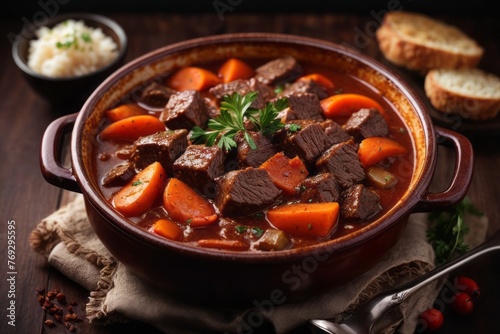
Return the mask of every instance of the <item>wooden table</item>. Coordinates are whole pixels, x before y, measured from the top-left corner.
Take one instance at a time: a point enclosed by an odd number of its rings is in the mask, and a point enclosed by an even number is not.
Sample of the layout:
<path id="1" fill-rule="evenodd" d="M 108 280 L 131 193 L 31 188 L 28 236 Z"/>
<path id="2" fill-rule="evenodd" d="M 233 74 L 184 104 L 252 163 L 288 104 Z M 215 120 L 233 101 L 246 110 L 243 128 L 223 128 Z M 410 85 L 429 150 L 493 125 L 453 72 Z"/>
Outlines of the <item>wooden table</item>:
<path id="1" fill-rule="evenodd" d="M 0 133 L 1 137 L 0 192 L 1 235 L 0 248 L 2 268 L 0 333 L 64 333 L 63 325 L 48 329 L 44 324 L 45 314 L 37 303 L 35 289 L 39 288 L 64 290 L 69 298 L 75 299 L 79 304 L 75 308 L 80 317 L 84 318 L 84 308 L 88 292 L 46 264 L 46 260 L 32 251 L 28 244 L 28 237 L 31 231 L 40 220 L 55 210 L 67 200 L 67 193 L 45 182 L 40 172 L 38 160 L 40 140 L 47 125 L 62 114 L 77 112 L 80 106 L 76 104 L 62 110 L 54 108 L 32 91 L 13 62 L 11 55 L 11 45 L 5 35 L 20 32 L 22 21 L 20 17 L 1 20 L 0 62 L 1 66 L 0 85 Z M 215 12 L 193 14 L 157 13 L 129 13 L 122 14 L 106 13 L 124 26 L 129 38 L 129 49 L 126 60 L 131 60 L 147 52 L 168 44 L 190 38 L 222 33 L 260 31 L 286 33 L 304 35 L 350 45 L 392 67 L 383 59 L 373 38 L 374 27 L 378 25 L 377 16 L 367 10 L 365 14 L 303 13 L 282 14 L 278 13 L 256 14 L 236 11 L 226 12 L 222 21 Z M 477 280 L 483 291 L 472 316 L 464 318 L 445 313 L 446 321 L 442 333 L 491 333 L 493 328 L 500 328 L 498 309 L 500 297 L 500 254 L 492 254 L 484 257 L 459 271 Z M 500 147 L 498 139 L 498 130 L 492 129 L 490 121 L 488 130 L 468 132 L 475 150 L 475 173 L 468 195 L 477 206 L 486 213 L 490 220 L 489 235 L 500 228 L 499 192 L 500 168 Z M 478 18 L 438 16 L 462 29 L 475 38 L 485 47 L 486 53 L 479 67 L 500 75 L 500 44 L 498 39 L 499 21 L 493 18 Z M 157 333 L 145 324 L 114 325 L 105 327 L 90 326 L 86 320 L 77 325 L 79 333 Z M 7 224 L 15 220 L 16 241 L 15 266 L 15 298 L 8 296 L 10 285 L 4 282 L 9 278 L 7 264 Z M 453 155 L 444 147 L 440 152 L 440 158 L 432 189 L 444 189 L 450 174 L 449 162 Z M 411 83 L 426 102 L 422 87 L 422 78 L 395 67 L 402 76 Z M 15 301 L 15 327 L 9 326 L 6 311 L 10 299 Z"/>

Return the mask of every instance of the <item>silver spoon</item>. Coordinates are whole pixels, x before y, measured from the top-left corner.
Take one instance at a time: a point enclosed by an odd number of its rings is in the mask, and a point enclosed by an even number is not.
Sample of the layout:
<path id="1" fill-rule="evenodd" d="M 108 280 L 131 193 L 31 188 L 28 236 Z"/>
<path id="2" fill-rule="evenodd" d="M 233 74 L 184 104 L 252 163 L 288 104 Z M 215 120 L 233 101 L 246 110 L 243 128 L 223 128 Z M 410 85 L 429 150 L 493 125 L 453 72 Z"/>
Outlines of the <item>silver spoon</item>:
<path id="1" fill-rule="evenodd" d="M 394 309 L 426 285 L 436 279 L 445 275 L 459 267 L 488 252 L 496 250 L 500 250 L 500 231 L 497 231 L 492 237 L 479 246 L 463 255 L 429 272 L 398 288 L 383 293 L 373 298 L 368 302 L 359 307 L 349 318 L 339 323 L 335 323 L 329 320 L 315 319 L 309 321 L 310 329 L 315 333 L 344 334 L 370 334 L 374 324 L 377 320 Z"/>

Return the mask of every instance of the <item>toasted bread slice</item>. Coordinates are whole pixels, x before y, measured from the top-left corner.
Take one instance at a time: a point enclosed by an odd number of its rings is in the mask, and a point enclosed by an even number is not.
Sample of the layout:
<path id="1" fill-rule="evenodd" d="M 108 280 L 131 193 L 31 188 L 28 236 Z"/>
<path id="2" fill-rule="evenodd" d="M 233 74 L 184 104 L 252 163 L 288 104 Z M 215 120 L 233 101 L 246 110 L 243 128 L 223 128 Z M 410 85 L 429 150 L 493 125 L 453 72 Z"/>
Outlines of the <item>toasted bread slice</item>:
<path id="1" fill-rule="evenodd" d="M 475 68 L 470 69 L 437 69 L 429 71 L 426 76 L 424 86 L 426 94 L 435 108 L 444 113 L 454 113 L 473 120 L 481 120 L 490 119 L 496 116 L 500 109 L 500 77 Z"/>
<path id="2" fill-rule="evenodd" d="M 421 14 L 410 12 L 390 12 L 385 15 L 381 26 L 377 29 L 376 34 L 380 50 L 388 60 L 397 65 L 406 67 L 411 70 L 415 70 L 425 74 L 428 70 L 436 68 L 458 68 L 473 67 L 477 65 L 482 57 L 484 50 L 479 44 L 456 27 Z"/>

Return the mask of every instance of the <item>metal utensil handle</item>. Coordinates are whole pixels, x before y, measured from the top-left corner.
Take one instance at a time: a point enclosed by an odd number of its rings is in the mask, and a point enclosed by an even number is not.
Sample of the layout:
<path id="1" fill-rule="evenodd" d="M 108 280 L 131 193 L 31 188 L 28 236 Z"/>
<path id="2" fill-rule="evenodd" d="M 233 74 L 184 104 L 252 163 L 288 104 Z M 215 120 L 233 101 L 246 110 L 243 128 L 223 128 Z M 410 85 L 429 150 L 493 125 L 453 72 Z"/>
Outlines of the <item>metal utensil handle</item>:
<path id="1" fill-rule="evenodd" d="M 458 257 L 443 265 L 423 275 L 400 287 L 392 291 L 385 294 L 388 298 L 383 298 L 387 301 L 390 300 L 393 302 L 388 304 L 388 307 L 378 310 L 379 315 L 372 315 L 376 317 L 381 315 L 387 312 L 403 302 L 425 286 L 436 279 L 441 277 L 480 256 L 495 250 L 500 250 L 500 231 L 498 231 L 488 240 L 481 245 L 463 255 Z"/>

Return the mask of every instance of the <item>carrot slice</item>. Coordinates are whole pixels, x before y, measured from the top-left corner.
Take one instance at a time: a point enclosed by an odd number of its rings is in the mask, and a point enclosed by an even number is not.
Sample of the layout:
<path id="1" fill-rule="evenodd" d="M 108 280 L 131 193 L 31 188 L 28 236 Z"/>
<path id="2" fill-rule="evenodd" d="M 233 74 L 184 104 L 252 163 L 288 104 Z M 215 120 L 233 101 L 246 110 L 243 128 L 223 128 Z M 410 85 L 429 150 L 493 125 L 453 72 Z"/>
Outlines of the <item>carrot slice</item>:
<path id="1" fill-rule="evenodd" d="M 194 227 L 204 226 L 209 225 L 217 221 L 218 217 L 211 203 L 182 181 L 176 178 L 171 178 L 166 187 L 163 196 L 163 205 L 169 215 L 172 219 L 181 223 L 189 224 Z"/>
<path id="2" fill-rule="evenodd" d="M 155 201 L 160 197 L 164 187 L 166 177 L 166 173 L 162 166 L 159 162 L 154 162 L 141 171 L 126 185 L 117 193 L 114 196 L 112 200 L 112 205 L 121 213 L 126 216 L 138 216 L 144 213 L 150 209 Z"/>
<path id="3" fill-rule="evenodd" d="M 168 239 L 173 240 L 179 240 L 183 232 L 181 228 L 174 222 L 168 219 L 158 219 L 152 226 L 152 231 L 157 234 Z"/>
<path id="4" fill-rule="evenodd" d="M 392 156 L 402 155 L 408 152 L 407 148 L 398 142 L 392 139 L 385 137 L 370 137 L 362 140 L 359 146 L 358 152 L 358 156 L 363 167 L 367 168 L 377 163 L 383 159 Z"/>
<path id="5" fill-rule="evenodd" d="M 134 141 L 140 137 L 150 135 L 160 131 L 165 131 L 166 129 L 164 123 L 157 118 L 151 115 L 139 115 L 126 118 L 112 123 L 102 130 L 99 137 L 104 140 L 121 140 Z"/>
<path id="6" fill-rule="evenodd" d="M 189 90 L 193 90 L 202 91 L 221 83 L 221 79 L 215 74 L 205 69 L 197 67 L 183 67 L 171 75 L 167 80 L 167 86 L 176 90 L 180 91 Z"/>
<path id="7" fill-rule="evenodd" d="M 336 94 L 338 95 L 333 95 L 320 101 L 321 106 L 324 116 L 330 118 L 334 118 L 340 116 L 348 116 L 362 108 L 375 108 L 387 119 L 386 113 L 383 107 L 379 103 L 372 99 L 366 96 L 358 94 Z"/>
<path id="8" fill-rule="evenodd" d="M 229 58 L 220 68 L 218 73 L 224 83 L 230 82 L 238 79 L 242 79 L 244 80 L 252 78 L 255 74 L 254 69 L 244 62 L 236 58 Z"/>
<path id="9" fill-rule="evenodd" d="M 281 206 L 271 209 L 267 213 L 267 218 L 275 227 L 293 236 L 300 237 L 317 237 L 322 238 L 328 236 L 336 225 L 338 221 L 339 211 L 339 204 L 336 202 L 326 202 L 324 203 L 299 203 Z"/>
<path id="10" fill-rule="evenodd" d="M 147 115 L 147 110 L 141 107 L 136 104 L 124 104 L 119 106 L 105 111 L 105 116 L 109 119 L 114 122 L 120 120 L 133 116 L 142 115 Z"/>
<path id="11" fill-rule="evenodd" d="M 287 195 L 293 195 L 297 193 L 297 188 L 301 182 L 305 180 L 308 174 L 307 169 L 299 158 L 295 157 L 292 159 L 288 158 L 283 152 L 278 152 L 261 165 L 260 168 L 265 169 L 269 174 L 273 183 Z"/>
<path id="12" fill-rule="evenodd" d="M 198 240 L 198 245 L 208 248 L 212 248 L 228 250 L 239 251 L 247 250 L 250 247 L 245 242 L 238 240 L 216 239 L 200 239 L 202 240 Z"/>
<path id="13" fill-rule="evenodd" d="M 317 73 L 313 73 L 301 77 L 296 80 L 311 80 L 320 85 L 326 88 L 334 88 L 334 84 L 329 78 L 324 75 Z"/>

